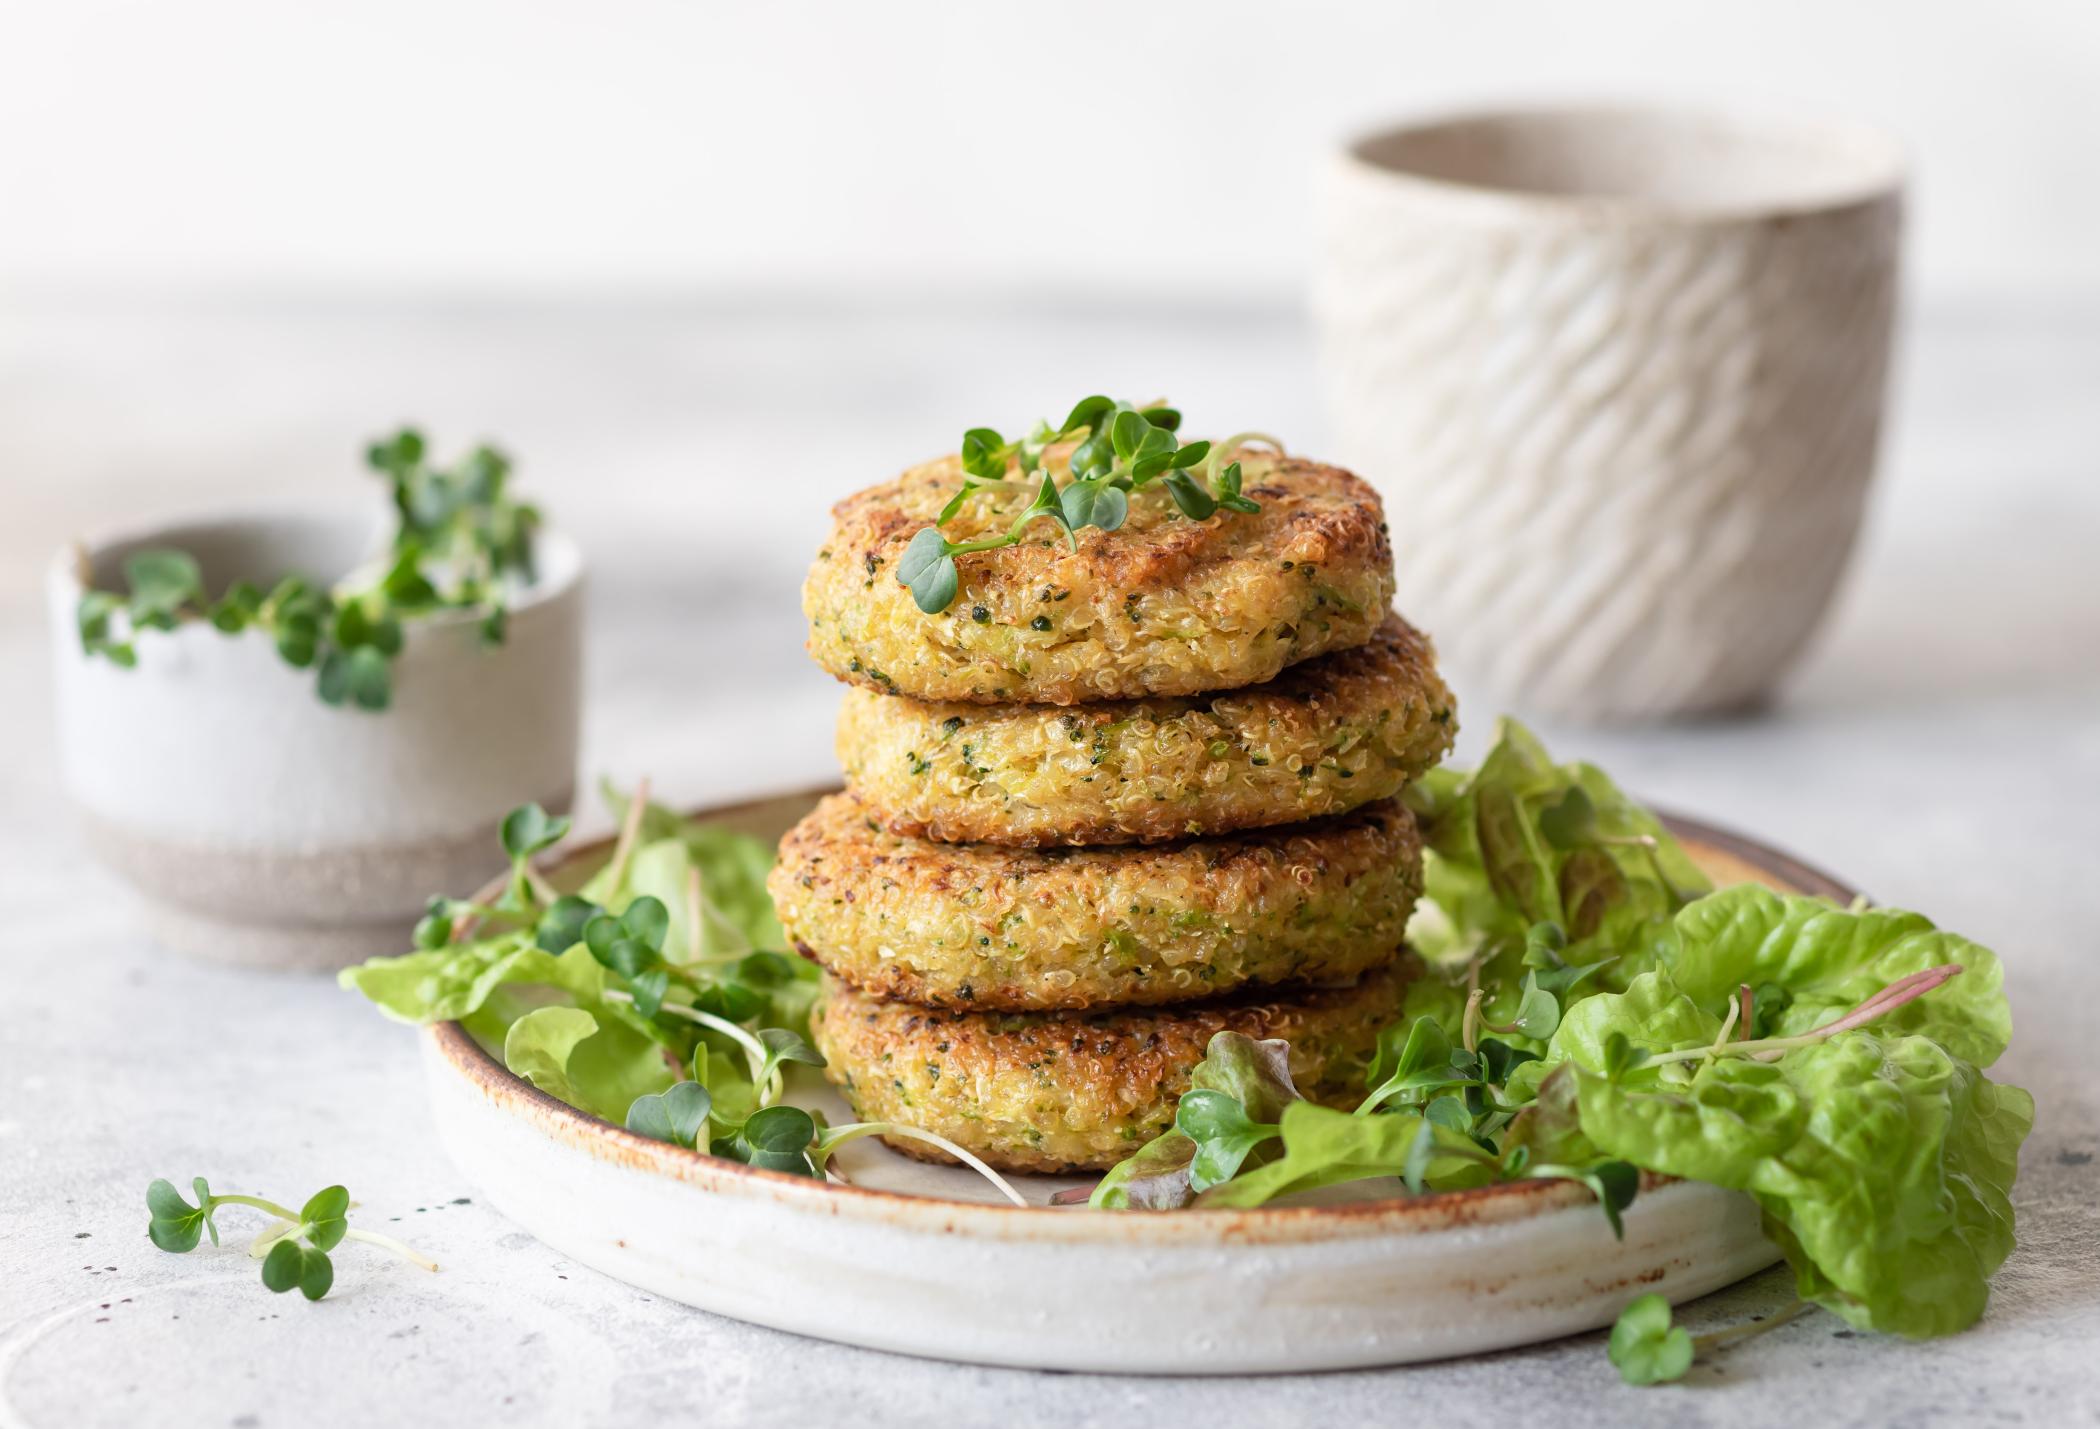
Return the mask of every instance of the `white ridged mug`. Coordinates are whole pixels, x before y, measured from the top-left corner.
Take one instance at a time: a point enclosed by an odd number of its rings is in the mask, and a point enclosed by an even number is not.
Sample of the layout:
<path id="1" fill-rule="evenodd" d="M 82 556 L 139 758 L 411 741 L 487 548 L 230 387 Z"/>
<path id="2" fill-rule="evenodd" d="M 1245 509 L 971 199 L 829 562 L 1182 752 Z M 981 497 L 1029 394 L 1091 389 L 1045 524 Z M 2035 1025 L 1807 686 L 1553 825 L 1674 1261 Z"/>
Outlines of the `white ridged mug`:
<path id="1" fill-rule="evenodd" d="M 1482 114 L 1388 129 L 1350 145 L 1328 174 L 1324 255 L 1314 297 L 1340 458 L 1383 489 L 1392 523 L 1401 611 L 1434 634 L 1454 671 L 1524 712 L 1581 719 L 1636 719 L 1736 708 L 1765 696 L 1801 653 L 1832 597 L 1855 539 L 1876 457 L 1896 299 L 1903 162 L 1892 142 L 1860 129 L 1625 108 L 1571 108 Z"/>

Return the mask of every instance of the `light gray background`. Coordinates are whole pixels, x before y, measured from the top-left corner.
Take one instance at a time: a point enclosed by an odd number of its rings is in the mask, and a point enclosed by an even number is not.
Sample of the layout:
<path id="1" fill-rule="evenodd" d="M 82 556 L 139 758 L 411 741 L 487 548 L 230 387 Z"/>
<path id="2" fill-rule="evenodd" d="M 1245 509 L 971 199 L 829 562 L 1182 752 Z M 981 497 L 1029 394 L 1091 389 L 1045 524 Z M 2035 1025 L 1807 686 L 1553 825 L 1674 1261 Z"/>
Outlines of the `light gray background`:
<path id="1" fill-rule="evenodd" d="M 2092 1354 L 2100 1329 L 2093 1009 L 2099 1005 L 2100 611 L 2100 314 L 2060 304 L 1934 303 L 1913 323 L 1890 459 L 1858 565 L 1816 655 L 1773 707 L 1754 717 L 1644 730 L 1544 730 L 1563 755 L 1597 758 L 1643 796 L 1758 834 L 2000 950 L 2019 1032 L 1997 1075 L 2034 1089 L 2040 1109 L 2017 1191 L 2021 1241 L 1977 1330 L 1925 1346 L 1851 1335 L 1819 1313 L 1696 1370 L 1689 1388 L 1622 1390 L 1596 1336 L 1452 1365 L 1295 1379 L 1160 1381 L 976 1370 L 828 1346 L 691 1313 L 564 1263 L 483 1207 L 434 1143 L 411 1036 L 328 982 L 198 968 L 145 946 L 123 890 L 83 860 L 54 782 L 37 569 L 63 538 L 97 521 L 263 497 L 305 500 L 357 490 L 356 443 L 397 414 L 423 417 L 445 446 L 495 433 L 595 561 L 586 772 L 653 776 L 666 797 L 697 803 L 826 777 L 835 688 L 800 656 L 796 582 L 819 536 L 823 501 L 952 443 L 966 423 L 1020 422 L 1091 388 L 1150 392 L 1165 380 L 1193 419 L 1275 427 L 1317 451 L 1323 433 L 1302 326 L 1289 308 L 1210 305 L 1201 311 L 845 305 L 89 300 L 21 298 L 0 325 L 0 1216 L 0 1425 L 922 1423 L 1045 1425 L 1458 1422 L 1526 1411 L 1565 1425 L 2070 1422 L 2100 1417 Z M 145 1182 L 194 1175 L 288 1199 L 342 1179 L 372 1225 L 404 1234 L 445 1265 L 433 1278 L 377 1254 L 343 1252 L 335 1294 L 318 1306 L 264 1294 L 239 1251 L 167 1257 L 143 1239 Z M 1727 1323 L 1787 1298 L 1771 1275 L 1693 1309 L 1694 1326 Z M 1494 711 L 1458 672 L 1469 752 Z"/>

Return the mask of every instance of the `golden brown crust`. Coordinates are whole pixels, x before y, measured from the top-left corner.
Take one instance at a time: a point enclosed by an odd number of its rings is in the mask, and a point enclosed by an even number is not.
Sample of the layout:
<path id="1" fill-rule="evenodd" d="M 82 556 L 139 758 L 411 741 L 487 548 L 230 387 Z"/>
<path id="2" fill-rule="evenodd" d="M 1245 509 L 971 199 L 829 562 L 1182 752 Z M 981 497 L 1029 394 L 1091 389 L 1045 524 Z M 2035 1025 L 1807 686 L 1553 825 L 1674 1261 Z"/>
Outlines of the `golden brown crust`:
<path id="1" fill-rule="evenodd" d="M 1153 842 L 1272 826 L 1337 814 L 1393 796 L 1445 756 L 1456 730 L 1455 701 L 1438 675 L 1428 638 L 1393 614 L 1367 645 L 1298 664 L 1266 685 L 1208 695 L 1056 707 L 929 703 L 852 688 L 841 705 L 836 750 L 856 793 L 894 833 L 927 839 L 1024 847 Z"/>
<path id="2" fill-rule="evenodd" d="M 1421 846 L 1412 816 L 1393 800 L 1312 824 L 1138 848 L 1033 850 L 931 843 L 890 834 L 850 794 L 829 798 L 784 838 L 768 886 L 788 938 L 831 971 L 878 995 L 934 1006 L 1012 1010 L 1159 1004 L 1211 997 L 1246 984 L 1349 981 L 1394 957 L 1422 882 Z"/>
<path id="3" fill-rule="evenodd" d="M 1318 1101 L 1351 1106 L 1363 1094 L 1363 1076 L 1380 1028 L 1398 1014 L 1412 959 L 1371 973 L 1347 987 L 1216 1001 L 1167 1009 L 1076 1013 L 1000 1014 L 936 1011 L 875 999 L 829 977 L 812 1028 L 828 1063 L 826 1071 L 864 1119 L 900 1122 L 945 1136 L 1005 1171 L 1056 1173 L 1107 1169 L 1171 1125 L 1175 1105 L 1214 1033 L 1225 1030 L 1289 1041 L 1292 1074 L 1301 1092 Z M 891 1141 L 896 1150 L 931 1160 L 950 1160 L 922 1143 Z"/>
<path id="4" fill-rule="evenodd" d="M 1391 553 L 1381 505 L 1373 488 L 1339 468 L 1249 451 L 1240 453 L 1259 512 L 1189 521 L 1162 491 L 1139 492 L 1119 530 L 1084 529 L 1074 551 L 1050 523 L 1037 523 L 1016 546 L 958 557 L 961 591 L 946 611 L 928 616 L 896 577 L 896 564 L 915 532 L 930 524 L 961 483 L 959 458 L 943 457 L 836 505 L 833 531 L 803 587 L 811 656 L 842 680 L 923 700 L 1060 705 L 1158 695 L 1189 695 L 1265 682 L 1298 661 L 1367 642 L 1383 619 L 1392 595 Z M 1018 487 L 1012 494 L 977 494 L 941 529 L 960 542 L 1004 530 L 1029 495 Z"/>

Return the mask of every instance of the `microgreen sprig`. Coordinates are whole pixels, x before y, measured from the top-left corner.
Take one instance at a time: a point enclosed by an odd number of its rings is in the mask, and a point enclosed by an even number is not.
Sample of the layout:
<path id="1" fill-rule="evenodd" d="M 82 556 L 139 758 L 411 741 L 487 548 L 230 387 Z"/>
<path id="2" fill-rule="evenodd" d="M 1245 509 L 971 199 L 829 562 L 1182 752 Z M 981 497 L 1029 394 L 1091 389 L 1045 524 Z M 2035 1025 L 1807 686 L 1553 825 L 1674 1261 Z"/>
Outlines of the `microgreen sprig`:
<path id="1" fill-rule="evenodd" d="M 366 464 L 388 480 L 398 524 L 384 560 L 324 591 L 304 575 L 287 575 L 268 591 L 239 580 L 213 599 L 194 555 L 176 548 L 135 551 L 122 562 L 126 594 L 93 588 L 83 568 L 84 591 L 75 612 L 82 652 L 130 669 L 137 664 L 136 635 L 147 630 L 171 631 L 184 621 L 202 620 L 228 636 L 254 629 L 271 639 L 285 664 L 314 672 L 316 694 L 326 704 L 380 712 L 392 704 L 395 660 L 404 644 L 403 621 L 449 609 L 476 613 L 483 642 L 498 645 L 506 638 L 509 584 L 533 577 L 533 540 L 541 522 L 537 510 L 506 495 L 510 461 L 489 446 L 478 447 L 452 469 L 428 464 L 422 435 L 406 428 L 367 449 Z"/>
<path id="2" fill-rule="evenodd" d="M 180 1254 L 195 1249 L 207 1232 L 215 1246 L 220 1242 L 215 1216 L 221 1206 L 238 1205 L 262 1211 L 274 1219 L 250 1245 L 250 1256 L 262 1261 L 261 1280 L 275 1294 L 297 1288 L 310 1300 L 320 1300 L 332 1286 L 335 1272 L 329 1254 L 347 1239 L 376 1245 L 433 1272 L 439 1266 L 394 1237 L 349 1227 L 347 1215 L 354 1206 L 345 1187 L 336 1184 L 316 1193 L 296 1211 L 267 1199 L 243 1194 L 214 1194 L 202 1176 L 193 1178 L 193 1205 L 165 1178 L 149 1184 L 145 1198 L 151 1216 L 147 1235 L 160 1250 Z"/>
<path id="3" fill-rule="evenodd" d="M 971 428 L 961 440 L 962 485 L 930 525 L 916 533 L 898 562 L 897 574 L 923 612 L 936 615 L 952 604 L 961 583 L 955 557 L 1017 544 L 1037 520 L 1051 520 L 1076 550 L 1076 532 L 1090 525 L 1112 533 L 1124 524 L 1132 495 L 1157 482 L 1187 518 L 1204 521 L 1221 510 L 1248 515 L 1259 511 L 1259 504 L 1244 495 L 1241 464 L 1222 459 L 1250 440 L 1282 450 L 1282 443 L 1260 433 L 1246 432 L 1221 443 L 1178 441 L 1182 413 L 1161 403 L 1142 407 L 1095 394 L 1081 400 L 1058 428 L 1041 421 L 1026 437 L 1009 441 L 991 427 Z M 1034 496 L 1003 533 L 964 542 L 949 541 L 939 532 L 974 496 L 1016 493 L 1032 487 Z M 1049 446 L 1077 439 L 1067 459 L 1069 478 L 1061 490 L 1044 460 Z"/>
<path id="4" fill-rule="evenodd" d="M 1697 1336 L 1674 1324 L 1671 1304 L 1662 1294 L 1649 1292 L 1628 1303 L 1615 1323 L 1608 1339 L 1607 1355 L 1627 1385 L 1643 1386 L 1676 1381 L 1686 1374 L 1697 1356 L 1761 1335 L 1791 1322 L 1810 1308 L 1808 1301 L 1797 1301 L 1769 1317 Z"/>

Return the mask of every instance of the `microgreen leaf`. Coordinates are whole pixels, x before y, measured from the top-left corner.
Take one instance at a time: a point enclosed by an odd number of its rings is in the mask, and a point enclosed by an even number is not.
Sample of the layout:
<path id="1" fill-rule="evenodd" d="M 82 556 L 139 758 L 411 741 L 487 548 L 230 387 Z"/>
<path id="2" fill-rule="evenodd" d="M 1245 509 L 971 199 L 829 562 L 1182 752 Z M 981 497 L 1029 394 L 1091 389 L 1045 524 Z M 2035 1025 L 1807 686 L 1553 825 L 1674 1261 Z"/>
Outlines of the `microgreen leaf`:
<path id="1" fill-rule="evenodd" d="M 1608 1079 L 1617 1080 L 1649 1060 L 1651 1053 L 1647 1048 L 1634 1045 L 1622 1031 L 1613 1030 L 1607 1037 L 1603 1048 L 1602 1071 Z"/>
<path id="2" fill-rule="evenodd" d="M 1177 507 L 1192 520 L 1205 520 L 1216 513 L 1218 502 L 1186 472 L 1174 471 L 1165 478 L 1165 484 Z"/>
<path id="3" fill-rule="evenodd" d="M 997 431 L 989 428 L 972 428 L 964 434 L 961 445 L 961 460 L 965 471 L 978 477 L 996 480 L 1004 476 L 1011 450 Z"/>
<path id="4" fill-rule="evenodd" d="M 202 574 L 197 560 L 185 551 L 168 549 L 139 550 L 125 559 L 123 569 L 131 591 L 128 611 L 135 627 L 170 628 L 185 605 L 203 598 Z"/>
<path id="5" fill-rule="evenodd" d="M 763 1085 L 770 1080 L 774 1072 L 789 1062 L 820 1068 L 826 1065 L 825 1058 L 797 1033 L 784 1028 L 771 1027 L 762 1029 L 756 1034 L 767 1051 L 756 1080 Z"/>
<path id="6" fill-rule="evenodd" d="M 299 1245 L 295 1240 L 286 1239 L 273 1245 L 264 1260 L 261 1273 L 264 1285 L 273 1292 L 284 1293 L 296 1287 L 309 1301 L 317 1301 L 325 1296 L 333 1284 L 333 1267 L 328 1255 L 323 1250 Z"/>
<path id="7" fill-rule="evenodd" d="M 949 544 L 935 527 L 928 526 L 916 534 L 897 563 L 897 579 L 910 589 L 915 602 L 923 613 L 934 614 L 943 611 L 952 603 L 959 588 L 959 575 Z"/>
<path id="8" fill-rule="evenodd" d="M 818 1175 L 808 1153 L 817 1133 L 814 1119 L 803 1109 L 786 1105 L 773 1105 L 754 1112 L 732 1137 L 714 1142 L 714 1153 L 763 1169 L 813 1176 Z"/>
<path id="9" fill-rule="evenodd" d="M 149 1237 L 158 1248 L 173 1253 L 184 1253 L 197 1246 L 206 1228 L 211 1225 L 212 1203 L 207 1192 L 200 1192 L 198 1205 L 188 1204 L 168 1180 L 158 1178 L 149 1185 L 146 1198 L 150 1214 Z"/>
<path id="10" fill-rule="evenodd" d="M 1642 1386 L 1678 1380 L 1688 1371 L 1694 1357 L 1693 1339 L 1684 1328 L 1673 1325 L 1671 1304 L 1662 1294 L 1650 1292 L 1631 1301 L 1620 1314 L 1609 1336 L 1608 1356 L 1626 1384 Z"/>
<path id="11" fill-rule="evenodd" d="M 1639 1188 L 1640 1171 L 1628 1162 L 1614 1159 L 1600 1159 L 1586 1166 L 1540 1165 L 1530 1168 L 1529 1175 L 1534 1178 L 1569 1179 L 1581 1182 L 1594 1193 L 1616 1239 L 1624 1240 L 1622 1212 L 1634 1202 Z"/>
<path id="12" fill-rule="evenodd" d="M 1118 530 L 1127 517 L 1128 499 L 1122 490 L 1103 481 L 1078 480 L 1065 487 L 1061 496 L 1061 503 L 1067 525 L 1075 529 L 1091 525 L 1107 531 Z"/>
<path id="13" fill-rule="evenodd" d="M 691 1148 L 700 1147 L 712 1109 L 712 1097 L 698 1081 L 679 1081 L 664 1092 L 637 1097 L 631 1105 L 626 1118 L 627 1129 L 651 1138 Z"/>
<path id="14" fill-rule="evenodd" d="M 535 927 L 535 945 L 548 953 L 559 955 L 583 940 L 586 924 L 604 912 L 597 903 L 573 894 L 558 898 L 541 917 Z"/>
<path id="15" fill-rule="evenodd" d="M 550 816 L 538 803 L 529 803 L 513 809 L 504 819 L 500 827 L 500 838 L 503 849 L 514 862 L 525 859 L 557 842 L 569 832 L 572 821 L 566 817 Z"/>
<path id="16" fill-rule="evenodd" d="M 310 1198 L 301 1210 L 300 1217 L 307 1237 L 316 1249 L 324 1252 L 332 1249 L 341 1242 L 347 1232 L 346 1216 L 350 1203 L 349 1194 L 343 1186 L 335 1185 L 318 1192 Z"/>
<path id="17" fill-rule="evenodd" d="M 1115 409 L 1116 403 L 1104 395 L 1093 395 L 1082 399 L 1074 406 L 1058 431 L 1058 435 L 1069 435 L 1082 429 L 1098 428 L 1101 418 Z"/>

